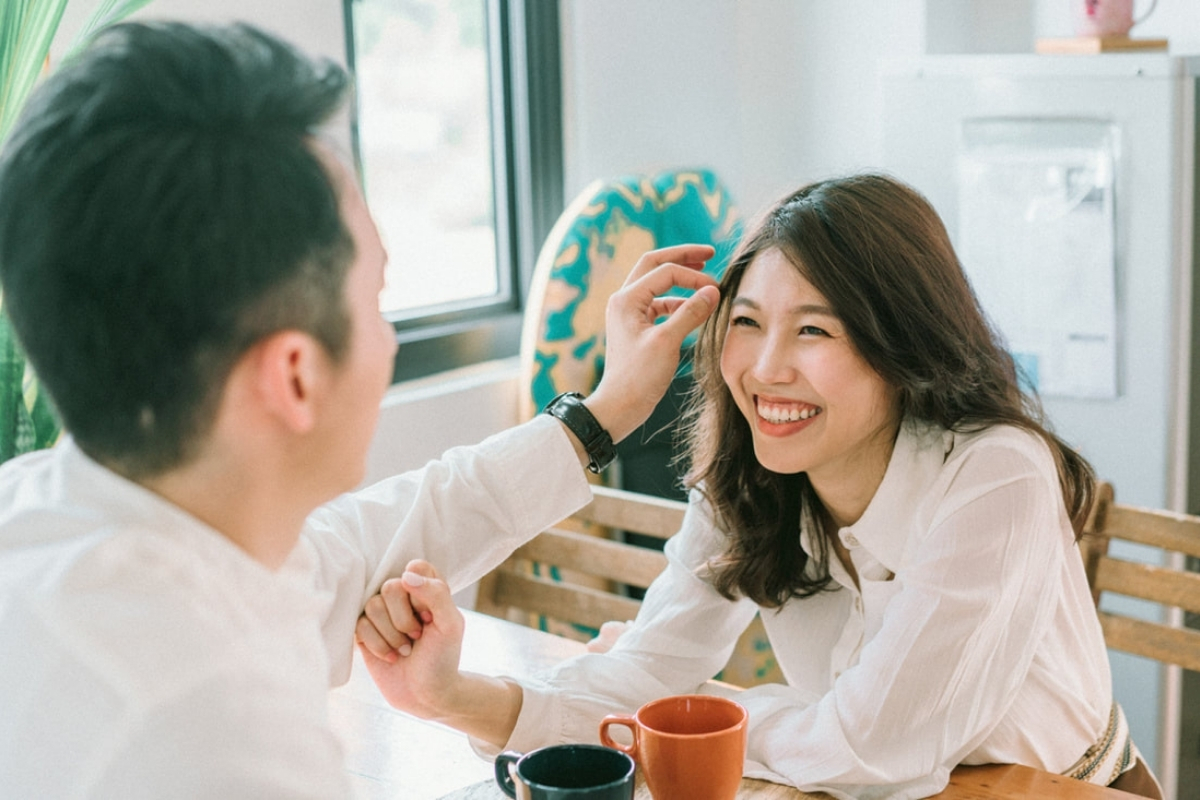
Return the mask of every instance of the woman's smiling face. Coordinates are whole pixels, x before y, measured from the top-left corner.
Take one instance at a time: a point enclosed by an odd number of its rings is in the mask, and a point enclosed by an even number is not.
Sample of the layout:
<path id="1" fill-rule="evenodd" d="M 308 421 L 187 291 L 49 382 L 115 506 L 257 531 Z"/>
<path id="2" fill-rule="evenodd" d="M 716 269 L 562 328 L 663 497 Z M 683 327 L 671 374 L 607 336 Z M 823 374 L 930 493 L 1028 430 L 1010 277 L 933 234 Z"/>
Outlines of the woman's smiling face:
<path id="1" fill-rule="evenodd" d="M 897 392 L 866 363 L 851 341 L 844 326 L 827 301 L 778 248 L 761 251 L 748 266 L 731 304 L 721 363 L 722 376 L 751 429 L 757 460 L 770 471 L 786 474 L 806 472 L 816 489 L 836 481 L 858 482 L 861 476 L 881 477 L 889 458 L 900 416 Z"/>

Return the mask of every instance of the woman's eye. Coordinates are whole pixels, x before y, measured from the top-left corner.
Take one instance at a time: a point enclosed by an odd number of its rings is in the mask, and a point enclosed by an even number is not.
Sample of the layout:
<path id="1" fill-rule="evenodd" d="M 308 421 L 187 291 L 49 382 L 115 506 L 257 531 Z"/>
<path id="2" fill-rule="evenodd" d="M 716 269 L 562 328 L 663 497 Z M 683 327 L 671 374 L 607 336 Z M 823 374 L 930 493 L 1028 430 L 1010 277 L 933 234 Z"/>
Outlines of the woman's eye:
<path id="1" fill-rule="evenodd" d="M 801 326 L 799 333 L 802 335 L 811 336 L 828 336 L 828 334 L 825 330 L 811 325 Z"/>
<path id="2" fill-rule="evenodd" d="M 749 327 L 753 327 L 757 325 L 756 321 L 746 316 L 736 316 L 731 319 L 730 324 L 731 327 L 739 327 L 744 326 Z"/>

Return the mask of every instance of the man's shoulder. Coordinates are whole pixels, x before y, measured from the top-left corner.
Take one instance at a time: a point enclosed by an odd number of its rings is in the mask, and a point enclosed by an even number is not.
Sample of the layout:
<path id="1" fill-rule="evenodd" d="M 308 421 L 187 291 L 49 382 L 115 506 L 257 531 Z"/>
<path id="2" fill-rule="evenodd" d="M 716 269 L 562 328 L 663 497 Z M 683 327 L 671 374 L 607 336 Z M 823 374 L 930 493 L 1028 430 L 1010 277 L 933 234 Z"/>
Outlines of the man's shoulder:
<path id="1" fill-rule="evenodd" d="M 0 785 L 28 786 L 32 796 L 60 796 L 122 775 L 177 783 L 194 776 L 189 761 L 213 759 L 219 751 L 228 770 L 239 770 L 238 753 L 263 749 L 267 727 L 319 732 L 317 715 L 308 709 L 325 694 L 298 683 L 302 676 L 321 679 L 320 670 L 304 664 L 296 678 L 280 668 L 298 665 L 273 663 L 270 652 L 212 620 L 211 615 L 198 611 L 205 598 L 164 591 L 135 581 L 100 594 L 69 582 L 58 587 L 51 602 L 28 603 L 0 597 L 0 682 L 15 690 L 0 694 L 0 741 L 21 742 L 19 749 L 0 748 Z M 131 579 L 130 571 L 105 569 L 100 559 L 77 564 L 100 567 L 97 578 Z"/>
<path id="2" fill-rule="evenodd" d="M 45 656 L 47 669 L 58 663 L 69 664 L 78 677 L 88 674 L 122 692 L 126 684 L 150 689 L 155 683 L 182 678 L 181 671 L 209 670 L 208 655 L 228 652 L 229 626 L 221 618 L 222 599 L 206 605 L 199 578 L 174 565 L 167 538 L 158 539 L 140 530 L 114 525 L 102 525 L 67 536 L 0 550 L 0 651 L 21 640 Z"/>
<path id="3" fill-rule="evenodd" d="M 51 539 L 63 539 L 103 524 L 113 508 L 120 506 L 132 485 L 86 457 L 68 438 L 51 448 L 21 455 L 0 465 L 0 552 L 16 547 L 39 544 Z"/>

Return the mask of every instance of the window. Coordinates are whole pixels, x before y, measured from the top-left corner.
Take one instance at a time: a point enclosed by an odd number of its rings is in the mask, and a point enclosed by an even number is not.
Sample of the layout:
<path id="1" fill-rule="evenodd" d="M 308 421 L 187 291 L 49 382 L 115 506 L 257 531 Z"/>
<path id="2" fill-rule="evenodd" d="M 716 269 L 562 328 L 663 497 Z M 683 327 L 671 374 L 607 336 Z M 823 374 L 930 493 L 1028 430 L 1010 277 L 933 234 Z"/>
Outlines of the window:
<path id="1" fill-rule="evenodd" d="M 348 63 L 355 77 L 356 91 L 352 139 L 363 188 L 391 258 L 381 308 L 395 326 L 399 343 L 394 380 L 402 380 L 517 353 L 524 297 L 538 249 L 562 207 L 562 159 L 557 2 L 529 0 L 345 0 Z"/>

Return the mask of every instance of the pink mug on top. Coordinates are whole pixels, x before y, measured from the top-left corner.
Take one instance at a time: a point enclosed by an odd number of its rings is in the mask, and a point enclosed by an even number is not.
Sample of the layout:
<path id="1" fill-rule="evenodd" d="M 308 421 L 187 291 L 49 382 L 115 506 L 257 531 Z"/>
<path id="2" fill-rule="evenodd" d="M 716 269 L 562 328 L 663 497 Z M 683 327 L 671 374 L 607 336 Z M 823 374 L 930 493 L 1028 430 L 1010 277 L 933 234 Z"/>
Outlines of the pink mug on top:
<path id="1" fill-rule="evenodd" d="M 1146 19 L 1155 7 L 1157 0 L 1151 0 L 1147 9 L 1138 18 L 1134 18 L 1134 0 L 1071 0 L 1075 11 L 1075 21 L 1076 33 L 1080 36 L 1097 36 L 1102 37 L 1127 36 L 1132 27 Z"/>

